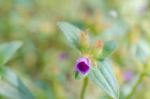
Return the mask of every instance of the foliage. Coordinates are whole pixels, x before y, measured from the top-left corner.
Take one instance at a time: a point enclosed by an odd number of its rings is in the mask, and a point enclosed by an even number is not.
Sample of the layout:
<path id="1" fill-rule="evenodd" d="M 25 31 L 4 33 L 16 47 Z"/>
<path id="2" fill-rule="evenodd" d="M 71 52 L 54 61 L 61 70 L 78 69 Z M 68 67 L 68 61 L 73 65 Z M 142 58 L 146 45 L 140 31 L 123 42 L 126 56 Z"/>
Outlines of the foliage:
<path id="1" fill-rule="evenodd" d="M 150 23 L 149 25 L 150 15 L 149 9 L 150 1 L 148 0 L 75 0 L 0 0 L 0 99 L 78 99 L 81 97 L 87 99 L 110 99 L 114 98 L 125 99 L 149 99 L 150 97 L 149 79 L 150 63 L 149 61 L 150 57 L 150 35 L 149 31 Z M 77 59 L 87 57 L 91 61 L 90 70 L 86 75 L 77 73 L 75 69 Z M 74 75 L 78 80 L 74 79 Z M 82 80 L 84 85 L 82 88 Z M 80 95 L 80 88 L 82 93 Z"/>

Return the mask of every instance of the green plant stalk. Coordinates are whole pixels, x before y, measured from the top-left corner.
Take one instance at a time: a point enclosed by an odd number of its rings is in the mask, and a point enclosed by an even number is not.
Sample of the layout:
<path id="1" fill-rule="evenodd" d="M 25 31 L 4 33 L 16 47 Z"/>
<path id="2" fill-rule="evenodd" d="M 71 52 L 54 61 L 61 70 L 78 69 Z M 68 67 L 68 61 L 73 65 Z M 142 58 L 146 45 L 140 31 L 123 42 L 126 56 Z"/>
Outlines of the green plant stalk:
<path id="1" fill-rule="evenodd" d="M 87 87 L 88 83 L 88 77 L 86 77 L 83 82 L 83 83 L 80 95 L 80 99 L 84 99 Z"/>
<path id="2" fill-rule="evenodd" d="M 139 78 L 135 84 L 131 92 L 126 98 L 127 99 L 131 99 L 134 94 L 136 91 L 138 87 L 141 83 L 143 80 L 145 76 L 145 70 L 140 74 Z"/>

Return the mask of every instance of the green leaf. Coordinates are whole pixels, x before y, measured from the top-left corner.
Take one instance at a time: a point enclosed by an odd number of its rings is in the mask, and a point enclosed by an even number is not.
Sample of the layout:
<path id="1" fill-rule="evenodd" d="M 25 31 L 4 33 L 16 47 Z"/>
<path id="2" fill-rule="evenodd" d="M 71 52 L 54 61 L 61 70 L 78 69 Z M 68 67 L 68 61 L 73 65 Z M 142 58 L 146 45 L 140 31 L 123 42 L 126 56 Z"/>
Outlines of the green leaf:
<path id="1" fill-rule="evenodd" d="M 101 55 L 99 59 L 99 60 L 103 61 L 104 59 L 112 54 L 116 48 L 116 43 L 113 41 L 109 41 L 105 42 L 103 50 Z"/>
<path id="2" fill-rule="evenodd" d="M 76 80 L 77 79 L 79 78 L 79 73 L 77 72 L 76 71 L 74 75 Z"/>
<path id="3" fill-rule="evenodd" d="M 110 61 L 102 61 L 104 62 L 99 62 L 97 67 L 93 68 L 92 69 L 90 73 L 89 74 L 90 79 L 103 90 L 110 96 L 115 99 L 119 99 L 119 89 L 118 84 L 115 77 L 110 63 L 108 62 Z"/>
<path id="4" fill-rule="evenodd" d="M 35 98 L 28 88 L 26 86 L 22 81 L 16 74 L 17 73 L 14 73 L 11 69 L 3 67 L 4 73 L 2 76 L 2 79 L 0 81 L 0 93 L 3 97 L 4 96 L 8 98 L 15 99 L 35 99 Z"/>
<path id="5" fill-rule="evenodd" d="M 65 22 L 59 22 L 58 25 L 59 27 L 65 35 L 68 40 L 68 41 L 73 48 L 81 49 L 80 48 L 80 43 L 79 45 L 80 37 L 81 30 L 73 25 L 69 23 Z"/>
<path id="6" fill-rule="evenodd" d="M 17 41 L 12 41 L 14 42 L 0 44 L 0 65 L 3 65 L 7 63 L 12 57 L 16 51 L 22 44 L 21 42 Z"/>
<path id="7" fill-rule="evenodd" d="M 86 77 L 85 76 L 85 75 L 78 73 L 80 72 L 75 72 L 74 76 L 76 80 L 80 80 Z"/>
<path id="8" fill-rule="evenodd" d="M 4 96 L 6 98 L 7 97 L 9 99 L 21 99 L 21 98 L 16 89 L 16 88 L 13 87 L 9 84 L 8 83 L 1 80 L 0 83 L 0 96 Z"/>

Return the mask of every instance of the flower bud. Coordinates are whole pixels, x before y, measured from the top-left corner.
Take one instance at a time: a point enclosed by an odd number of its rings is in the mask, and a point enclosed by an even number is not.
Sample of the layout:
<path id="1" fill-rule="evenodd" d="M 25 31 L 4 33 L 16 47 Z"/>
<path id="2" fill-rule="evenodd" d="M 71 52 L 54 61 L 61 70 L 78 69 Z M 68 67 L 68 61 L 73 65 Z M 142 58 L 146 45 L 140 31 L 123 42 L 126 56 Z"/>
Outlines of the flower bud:
<path id="1" fill-rule="evenodd" d="M 99 40 L 98 40 L 94 46 L 93 50 L 93 54 L 95 58 L 101 57 L 100 56 L 103 50 L 104 44 L 104 42 Z"/>
<path id="2" fill-rule="evenodd" d="M 89 47 L 89 39 L 88 30 L 84 31 L 83 30 L 80 34 L 80 39 L 81 49 L 82 51 L 86 51 Z"/>

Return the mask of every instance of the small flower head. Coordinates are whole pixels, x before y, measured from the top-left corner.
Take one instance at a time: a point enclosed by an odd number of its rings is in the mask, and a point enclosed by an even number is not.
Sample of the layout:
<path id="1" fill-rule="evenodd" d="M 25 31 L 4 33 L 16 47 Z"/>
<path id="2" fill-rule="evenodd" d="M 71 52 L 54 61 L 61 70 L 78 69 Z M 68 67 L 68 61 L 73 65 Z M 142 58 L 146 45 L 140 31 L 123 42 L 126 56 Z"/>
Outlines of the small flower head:
<path id="1" fill-rule="evenodd" d="M 129 71 L 126 71 L 124 74 L 124 80 L 126 81 L 130 81 L 133 77 L 133 72 Z"/>
<path id="2" fill-rule="evenodd" d="M 82 57 L 84 58 L 79 58 L 77 61 L 75 68 L 76 72 L 80 73 L 81 74 L 86 75 L 90 72 L 91 66 L 90 60 L 88 58 Z"/>
<path id="3" fill-rule="evenodd" d="M 65 60 L 69 58 L 69 54 L 66 52 L 61 52 L 59 55 L 59 59 L 61 60 Z"/>

